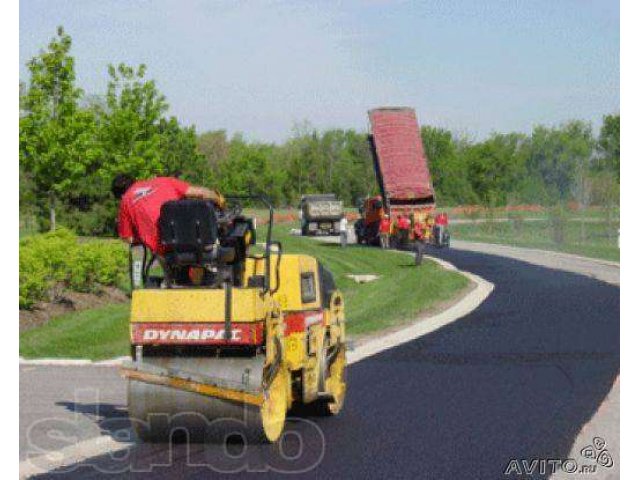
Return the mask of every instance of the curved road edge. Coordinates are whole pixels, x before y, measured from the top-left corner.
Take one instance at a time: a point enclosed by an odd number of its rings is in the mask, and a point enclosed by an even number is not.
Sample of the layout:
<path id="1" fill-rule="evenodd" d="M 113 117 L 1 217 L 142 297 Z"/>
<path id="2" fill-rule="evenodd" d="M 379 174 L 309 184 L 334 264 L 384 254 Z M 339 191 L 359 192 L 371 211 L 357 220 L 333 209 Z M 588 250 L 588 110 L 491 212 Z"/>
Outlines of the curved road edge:
<path id="1" fill-rule="evenodd" d="M 475 242 L 451 239 L 451 248 L 468 251 L 501 256 L 552 269 L 556 269 L 584 275 L 615 285 L 620 285 L 620 263 L 611 261 L 587 257 L 561 252 L 496 244 Z"/>
<path id="2" fill-rule="evenodd" d="M 457 271 L 477 286 L 454 304 L 443 311 L 434 315 L 426 315 L 420 317 L 409 325 L 395 332 L 377 336 L 348 352 L 347 357 L 348 363 L 352 364 L 373 355 L 405 343 L 432 332 L 467 315 L 478 307 L 491 293 L 495 288 L 494 284 L 475 274 L 457 269 L 453 264 L 435 257 L 425 256 L 425 258 L 433 261 L 446 270 Z"/>
<path id="3" fill-rule="evenodd" d="M 474 310 L 490 295 L 494 288 L 493 284 L 474 274 L 459 270 L 450 263 L 434 257 L 424 256 L 448 270 L 458 271 L 477 286 L 454 304 L 438 314 L 421 316 L 414 322 L 398 331 L 373 338 L 347 352 L 347 364 L 352 364 L 383 351 L 405 343 L 434 331 L 465 316 Z M 54 470 L 61 467 L 75 464 L 96 456 L 118 452 L 133 446 L 133 442 L 120 442 L 108 436 L 97 436 L 57 451 L 49 452 L 40 456 L 22 461 L 19 465 L 20 478 L 22 479 Z M 20 359 L 20 364 L 35 365 L 89 366 L 119 366 L 121 358 L 97 362 L 80 359 L 44 359 L 30 360 Z"/>

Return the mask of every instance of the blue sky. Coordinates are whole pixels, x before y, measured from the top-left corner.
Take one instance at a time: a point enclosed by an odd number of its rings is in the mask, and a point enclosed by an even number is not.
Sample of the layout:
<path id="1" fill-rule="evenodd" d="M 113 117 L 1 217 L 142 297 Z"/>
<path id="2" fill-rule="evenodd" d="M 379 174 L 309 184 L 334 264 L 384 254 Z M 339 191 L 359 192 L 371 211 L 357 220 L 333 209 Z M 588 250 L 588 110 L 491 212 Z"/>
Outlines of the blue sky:
<path id="1" fill-rule="evenodd" d="M 88 93 L 103 94 L 106 90 L 108 63 L 147 64 L 149 77 L 154 78 L 171 104 L 171 111 L 184 124 L 195 124 L 199 132 L 217 128 L 240 133 L 253 140 L 280 141 L 288 137 L 295 125 L 307 121 L 317 128 L 341 127 L 367 130 L 367 109 L 384 105 L 405 105 L 415 107 L 421 123 L 442 126 L 479 139 L 492 132 L 529 131 L 536 124 L 555 124 L 574 118 L 589 120 L 598 128 L 602 114 L 619 112 L 619 4 L 614 0 L 435 0 L 419 2 L 385 0 L 335 1 L 305 1 L 125 0 L 20 0 L 20 79 L 29 78 L 24 64 L 42 48 L 54 34 L 57 25 L 63 25 L 73 38 L 78 84 Z"/>

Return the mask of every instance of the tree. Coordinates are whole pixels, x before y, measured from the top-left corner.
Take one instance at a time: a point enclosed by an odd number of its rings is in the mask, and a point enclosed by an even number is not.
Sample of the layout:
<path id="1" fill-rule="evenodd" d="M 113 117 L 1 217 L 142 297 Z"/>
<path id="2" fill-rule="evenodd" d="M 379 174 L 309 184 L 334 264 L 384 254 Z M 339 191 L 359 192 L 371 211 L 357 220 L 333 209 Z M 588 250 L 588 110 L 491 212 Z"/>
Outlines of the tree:
<path id="1" fill-rule="evenodd" d="M 604 116 L 603 121 L 598 140 L 598 147 L 600 155 L 596 167 L 598 171 L 608 171 L 616 174 L 618 181 L 620 177 L 620 114 L 608 115 Z"/>
<path id="2" fill-rule="evenodd" d="M 23 112 L 20 122 L 20 164 L 31 176 L 36 194 L 41 199 L 48 198 L 50 229 L 56 229 L 56 205 L 59 198 L 74 190 L 86 175 L 88 170 L 100 159 L 100 150 L 95 141 L 95 122 L 92 114 L 78 108 L 78 100 L 83 92 L 74 86 L 75 78 L 74 59 L 69 54 L 72 44 L 70 36 L 65 33 L 62 27 L 58 27 L 56 36 L 50 42 L 46 51 L 42 52 L 27 64 L 31 76 L 28 89 L 23 98 L 22 106 Z"/>
<path id="3" fill-rule="evenodd" d="M 218 168 L 221 162 L 227 158 L 229 154 L 229 143 L 228 143 L 225 130 L 217 130 L 206 132 L 198 136 L 197 141 L 197 152 L 204 156 L 210 168 L 214 173 L 218 171 Z"/>
<path id="4" fill-rule="evenodd" d="M 161 119 L 158 126 L 158 131 L 160 135 L 160 161 L 164 174 L 183 178 L 188 181 L 203 185 L 211 185 L 212 181 L 211 170 L 204 155 L 197 152 L 197 139 L 194 127 L 182 128 L 175 116 L 169 119 Z"/>
<path id="5" fill-rule="evenodd" d="M 421 136 L 438 203 L 443 204 L 462 204 L 475 203 L 477 198 L 469 181 L 467 169 L 459 146 L 450 131 L 440 128 L 428 126 L 422 126 L 421 131 Z"/>
<path id="6" fill-rule="evenodd" d="M 522 153 L 523 146 L 526 142 L 526 138 L 523 134 L 512 133 L 510 134 L 495 134 L 484 142 L 470 146 L 463 153 L 468 170 L 468 177 L 475 193 L 483 204 L 492 206 L 505 204 L 511 193 L 516 192 L 520 182 L 524 175 L 524 159 Z"/>
<path id="7" fill-rule="evenodd" d="M 117 67 L 110 65 L 108 70 L 110 78 L 106 98 L 106 108 L 100 113 L 100 140 L 105 152 L 105 161 L 100 174 L 110 178 L 117 173 L 127 173 L 137 178 L 146 178 L 164 172 L 161 151 L 162 140 L 159 128 L 160 121 L 168 108 L 165 98 L 157 89 L 154 80 L 144 80 L 146 69 L 144 64 L 135 69 L 122 63 Z"/>
<path id="8" fill-rule="evenodd" d="M 548 197 L 553 200 L 569 200 L 575 189 L 576 175 L 581 171 L 586 171 L 589 167 L 593 157 L 595 144 L 590 124 L 581 121 L 575 120 L 567 123 L 558 128 L 550 128 L 542 126 L 535 127 L 531 139 L 531 152 L 527 161 L 528 172 L 535 175 L 540 175 L 546 187 Z"/>

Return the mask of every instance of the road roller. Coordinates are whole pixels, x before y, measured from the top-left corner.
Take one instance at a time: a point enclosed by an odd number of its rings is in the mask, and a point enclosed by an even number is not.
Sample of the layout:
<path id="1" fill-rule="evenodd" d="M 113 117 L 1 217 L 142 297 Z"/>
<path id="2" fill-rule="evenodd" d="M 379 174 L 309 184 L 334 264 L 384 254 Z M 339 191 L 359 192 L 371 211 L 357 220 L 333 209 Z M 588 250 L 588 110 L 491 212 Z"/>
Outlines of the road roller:
<path id="1" fill-rule="evenodd" d="M 283 253 L 282 244 L 272 239 L 273 208 L 266 198 L 229 196 L 227 209 L 221 210 L 208 201 L 193 199 L 170 201 L 162 206 L 160 220 L 161 257 L 157 257 L 143 247 L 132 245 L 129 257 L 132 292 L 130 320 L 131 359 L 122 366 L 121 372 L 128 382 L 128 410 L 133 429 L 141 441 L 167 442 L 179 435 L 188 437 L 188 441 L 217 441 L 231 434 L 239 434 L 248 442 L 275 442 L 281 437 L 289 410 L 299 405 L 302 412 L 311 411 L 325 415 L 337 415 L 343 407 L 346 390 L 346 350 L 344 300 L 330 272 L 313 256 Z M 256 220 L 243 215 L 242 203 L 263 201 L 269 212 L 265 242 L 256 243 Z"/>

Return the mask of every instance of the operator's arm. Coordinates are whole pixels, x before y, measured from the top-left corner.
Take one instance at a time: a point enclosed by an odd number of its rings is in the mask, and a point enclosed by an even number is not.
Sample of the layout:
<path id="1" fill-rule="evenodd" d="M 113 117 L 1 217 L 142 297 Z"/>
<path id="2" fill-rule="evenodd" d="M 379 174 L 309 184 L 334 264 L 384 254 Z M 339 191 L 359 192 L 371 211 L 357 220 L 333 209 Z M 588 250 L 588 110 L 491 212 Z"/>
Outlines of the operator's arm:
<path id="1" fill-rule="evenodd" d="M 226 203 L 224 198 L 221 194 L 214 190 L 209 189 L 204 187 L 193 186 L 189 186 L 185 193 L 185 197 L 190 198 L 195 198 L 214 201 L 219 208 L 224 208 Z"/>
<path id="2" fill-rule="evenodd" d="M 118 233 L 122 240 L 127 243 L 130 244 L 134 243 L 135 240 L 134 229 L 130 214 L 125 204 L 121 204 L 119 211 L 118 220 Z"/>

